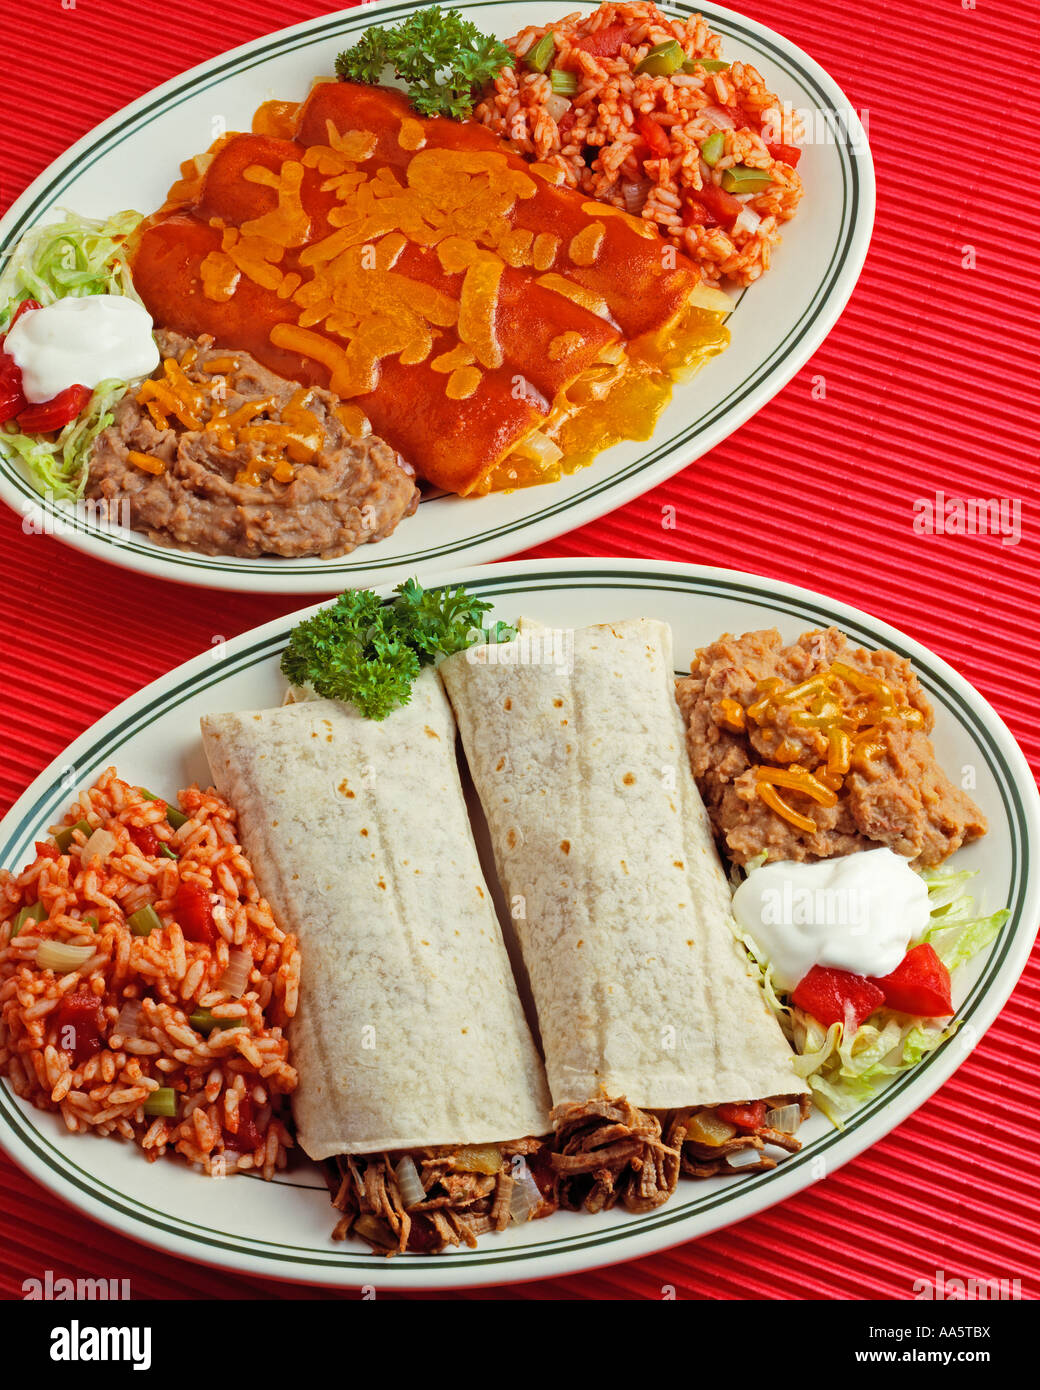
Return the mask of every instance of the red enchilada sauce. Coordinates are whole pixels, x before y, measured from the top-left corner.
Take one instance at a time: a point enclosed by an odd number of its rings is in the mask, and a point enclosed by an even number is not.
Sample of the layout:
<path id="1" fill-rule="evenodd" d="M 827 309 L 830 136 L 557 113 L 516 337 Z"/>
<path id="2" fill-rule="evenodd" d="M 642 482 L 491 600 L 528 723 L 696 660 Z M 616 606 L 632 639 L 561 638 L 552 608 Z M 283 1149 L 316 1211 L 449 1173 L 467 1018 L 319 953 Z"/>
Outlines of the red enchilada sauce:
<path id="1" fill-rule="evenodd" d="M 320 83 L 301 107 L 271 101 L 258 108 L 251 135 L 225 135 L 201 159 L 187 162 L 164 207 L 138 233 L 133 262 L 135 281 L 149 311 L 161 325 L 248 352 L 270 369 L 305 385 L 328 386 L 433 482 L 460 493 L 526 485 L 571 471 L 620 438 L 647 438 L 671 391 L 673 367 L 698 361 L 726 345 L 721 312 L 690 307 L 697 273 L 638 219 L 555 186 L 556 171 L 526 164 L 478 125 L 417 118 L 397 92 Z M 150 409 L 176 413 L 185 403 L 174 364 L 164 363 L 164 376 L 145 387 Z M 301 399 L 300 417 L 271 441 L 273 461 L 289 469 L 309 437 Z M 226 430 L 256 427 L 233 419 Z"/>

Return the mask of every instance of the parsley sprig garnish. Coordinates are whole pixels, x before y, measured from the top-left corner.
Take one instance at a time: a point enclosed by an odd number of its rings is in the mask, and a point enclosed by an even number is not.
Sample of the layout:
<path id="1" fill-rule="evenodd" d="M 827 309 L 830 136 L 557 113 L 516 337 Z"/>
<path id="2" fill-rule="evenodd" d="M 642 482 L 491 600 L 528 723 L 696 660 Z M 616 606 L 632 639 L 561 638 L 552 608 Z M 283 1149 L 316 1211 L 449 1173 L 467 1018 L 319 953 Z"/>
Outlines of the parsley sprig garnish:
<path id="1" fill-rule="evenodd" d="M 368 84 L 377 84 L 388 67 L 409 84 L 408 91 L 414 108 L 424 116 L 442 115 L 461 120 L 472 113 L 474 93 L 493 78 L 502 67 L 515 65 L 513 55 L 497 38 L 483 34 L 455 10 L 442 11 L 436 4 L 417 11 L 396 27 L 375 26 L 366 30 L 359 42 L 338 55 L 335 66 L 338 77 Z"/>
<path id="2" fill-rule="evenodd" d="M 410 702 L 412 684 L 422 667 L 480 641 L 508 642 L 516 633 L 502 621 L 483 632 L 480 621 L 493 605 L 468 595 L 463 586 L 426 591 L 415 580 L 409 580 L 396 588 L 394 599 L 387 603 L 371 590 L 347 590 L 331 605 L 294 627 L 281 660 L 282 672 L 293 685 L 310 686 L 320 696 L 351 702 L 368 718 L 381 720 L 398 707 Z"/>

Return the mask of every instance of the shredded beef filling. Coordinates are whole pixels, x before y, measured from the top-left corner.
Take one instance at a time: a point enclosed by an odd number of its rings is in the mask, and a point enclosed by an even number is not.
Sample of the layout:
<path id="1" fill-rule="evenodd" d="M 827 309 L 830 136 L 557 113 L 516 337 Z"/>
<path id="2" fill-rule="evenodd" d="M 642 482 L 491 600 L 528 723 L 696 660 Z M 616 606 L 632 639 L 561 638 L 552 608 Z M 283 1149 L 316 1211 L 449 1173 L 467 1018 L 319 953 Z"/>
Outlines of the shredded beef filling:
<path id="1" fill-rule="evenodd" d="M 391 1256 L 397 1253 L 436 1253 L 448 1246 L 476 1246 L 478 1235 L 506 1229 L 510 1222 L 513 1175 L 512 1158 L 523 1157 L 542 1194 L 542 1202 L 531 1211 L 528 1219 L 539 1219 L 557 1209 L 556 1184 L 542 1139 L 528 1138 L 498 1146 L 502 1161 L 497 1173 L 482 1173 L 459 1167 L 461 1149 L 444 1147 L 410 1151 L 426 1198 L 407 1207 L 395 1171 L 402 1154 L 340 1155 L 322 1165 L 333 1203 L 343 1214 L 333 1232 L 333 1240 L 353 1235 L 365 1240 L 374 1252 Z"/>
<path id="2" fill-rule="evenodd" d="M 676 1188 L 680 1166 L 680 1150 L 662 1139 L 661 1120 L 620 1098 L 557 1107 L 552 1114 L 557 1133 L 551 1160 L 559 1179 L 560 1205 L 573 1210 L 582 1209 L 595 1212 L 612 1208 L 619 1200 L 629 1211 L 644 1212 L 665 1203 Z"/>
<path id="3" fill-rule="evenodd" d="M 737 1133 L 722 1144 L 708 1145 L 687 1138 L 687 1129 L 692 1118 L 697 1114 L 716 1107 L 696 1107 L 670 1112 L 666 1118 L 664 1128 L 668 1144 L 680 1151 L 680 1166 L 683 1177 L 702 1178 L 768 1170 L 777 1167 L 778 1160 L 764 1151 L 769 1146 L 793 1153 L 801 1149 L 801 1141 L 793 1134 L 774 1129 L 764 1124 L 753 1129 Z M 811 1101 L 808 1095 L 790 1095 L 771 1098 L 767 1103 L 770 1108 L 779 1108 L 789 1104 L 799 1104 L 803 1122 L 811 1113 Z M 735 1167 L 727 1162 L 727 1155 L 757 1149 L 760 1160 Z"/>
<path id="4" fill-rule="evenodd" d="M 505 1230 L 510 1223 L 514 1157 L 523 1157 L 541 1193 L 541 1201 L 529 1214 L 530 1221 L 549 1215 L 558 1208 L 599 1212 L 620 1204 L 631 1212 L 647 1212 L 667 1202 L 681 1177 L 700 1178 L 773 1169 L 778 1161 L 766 1148 L 797 1152 L 802 1142 L 794 1135 L 763 1124 L 738 1132 L 720 1144 L 708 1145 L 686 1137 L 692 1118 L 717 1107 L 694 1107 L 657 1114 L 639 1109 L 623 1098 L 603 1099 L 558 1107 L 553 1111 L 554 1137 L 550 1140 L 530 1138 L 498 1146 L 502 1162 L 494 1174 L 467 1168 L 465 1149 L 446 1147 L 410 1151 L 425 1195 L 423 1201 L 406 1205 L 395 1171 L 402 1152 L 371 1155 L 340 1155 L 323 1165 L 333 1204 L 342 1214 L 332 1238 L 360 1237 L 378 1254 L 437 1253 L 449 1246 L 475 1246 L 482 1233 Z M 799 1103 L 803 1121 L 812 1109 L 808 1096 L 783 1096 L 769 1099 L 769 1108 Z M 757 1150 L 758 1160 L 735 1168 L 726 1161 L 729 1154 Z"/>

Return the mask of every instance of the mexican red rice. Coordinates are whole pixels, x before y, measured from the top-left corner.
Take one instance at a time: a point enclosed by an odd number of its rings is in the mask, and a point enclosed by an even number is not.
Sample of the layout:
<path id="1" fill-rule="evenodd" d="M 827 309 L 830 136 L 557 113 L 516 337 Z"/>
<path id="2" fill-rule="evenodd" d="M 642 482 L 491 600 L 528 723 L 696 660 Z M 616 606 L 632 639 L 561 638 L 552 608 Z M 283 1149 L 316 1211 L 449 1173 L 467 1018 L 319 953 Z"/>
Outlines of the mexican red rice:
<path id="1" fill-rule="evenodd" d="M 37 858 L 20 875 L 0 872 L 0 1066 L 17 1094 L 43 1109 L 58 1110 L 70 1131 L 120 1135 L 139 1144 L 153 1161 L 171 1149 L 213 1175 L 253 1169 L 268 1178 L 283 1165 L 292 1140 L 281 1117 L 282 1098 L 297 1086 L 284 1030 L 296 1009 L 300 964 L 295 938 L 280 931 L 237 842 L 235 812 L 221 797 L 193 786 L 180 794 L 181 815 L 167 819 L 167 805 L 119 779 L 111 767 L 77 800 L 58 831 L 66 844 L 37 840 Z M 58 944 L 80 948 L 82 962 L 69 965 L 54 948 Z M 159 920 L 146 935 L 149 915 L 131 922 L 131 915 L 150 907 Z M 160 1087 L 171 1115 L 156 1114 Z"/>
<path id="2" fill-rule="evenodd" d="M 797 113 L 771 93 L 755 68 L 737 58 L 722 66 L 722 42 L 698 14 L 684 20 L 668 18 L 651 3 L 604 4 L 588 16 L 577 12 L 546 26 L 530 26 L 505 42 L 518 60 L 515 68 L 503 68 L 474 115 L 531 160 L 560 169 L 567 184 L 654 223 L 662 235 L 692 258 L 709 284 L 725 280 L 745 286 L 768 269 L 781 224 L 792 217 L 803 192 L 798 172 L 800 123 Z M 660 76 L 635 71 L 653 47 L 674 40 L 681 46 L 690 70 Z M 549 31 L 554 39 L 551 68 L 577 79 L 573 98 L 554 92 L 550 72 L 531 69 L 528 55 Z M 769 175 L 769 186 L 750 194 L 726 193 L 727 172 L 739 165 Z M 713 143 L 711 164 L 702 157 L 702 146 L 718 131 Z M 704 58 L 715 71 L 696 65 Z"/>

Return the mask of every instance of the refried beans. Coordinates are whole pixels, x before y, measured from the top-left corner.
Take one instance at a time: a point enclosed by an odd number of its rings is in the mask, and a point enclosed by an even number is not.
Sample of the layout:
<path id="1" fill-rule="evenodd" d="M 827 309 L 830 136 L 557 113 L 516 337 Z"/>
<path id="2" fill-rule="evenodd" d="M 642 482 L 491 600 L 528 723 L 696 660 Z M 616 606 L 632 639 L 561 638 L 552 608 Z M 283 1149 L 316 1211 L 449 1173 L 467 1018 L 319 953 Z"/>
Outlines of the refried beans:
<path id="1" fill-rule="evenodd" d="M 350 412 L 359 413 L 319 387 L 304 388 L 269 371 L 246 352 L 214 347 L 210 339 L 195 340 L 165 330 L 155 333 L 163 361 L 155 377 L 130 390 L 115 407 L 113 424 L 99 435 L 92 454 L 87 495 L 129 505 L 131 525 L 156 541 L 210 554 L 335 557 L 390 534 L 400 520 L 414 511 L 420 498 L 413 473 L 391 446 L 375 436 L 352 433 Z"/>
<path id="2" fill-rule="evenodd" d="M 787 647 L 776 629 L 725 637 L 696 653 L 689 677 L 677 681 L 677 698 L 684 717 L 692 769 L 718 837 L 732 860 L 741 865 L 765 852 L 770 860 L 817 860 L 885 845 L 922 867 L 937 866 L 962 845 L 986 833 L 986 818 L 965 792 L 954 785 L 939 766 L 929 736 L 935 722 L 932 709 L 909 662 L 886 649 L 872 652 L 853 646 L 837 628 L 806 633 Z"/>

